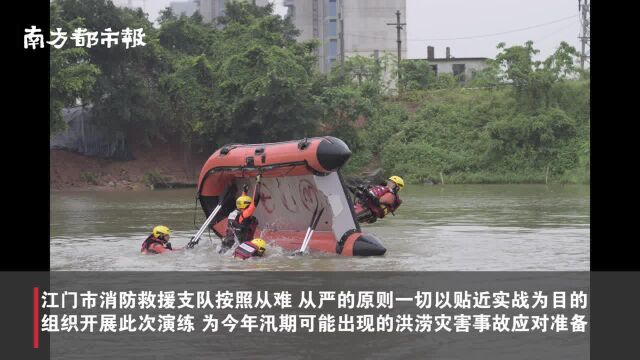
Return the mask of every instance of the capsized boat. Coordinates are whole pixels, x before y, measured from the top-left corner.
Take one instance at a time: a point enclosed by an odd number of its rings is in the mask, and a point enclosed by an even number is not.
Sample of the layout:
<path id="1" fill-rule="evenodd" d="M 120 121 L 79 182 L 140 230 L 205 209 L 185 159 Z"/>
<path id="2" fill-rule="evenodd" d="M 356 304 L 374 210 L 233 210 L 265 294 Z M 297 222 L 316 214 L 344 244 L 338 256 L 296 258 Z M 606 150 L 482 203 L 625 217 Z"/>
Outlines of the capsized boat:
<path id="1" fill-rule="evenodd" d="M 340 174 L 339 170 L 351 156 L 351 151 L 342 140 L 330 136 L 275 143 L 257 144 L 229 144 L 215 151 L 206 162 L 200 173 L 198 184 L 198 199 L 207 218 L 221 201 L 222 206 L 211 222 L 210 227 L 220 238 L 226 233 L 228 214 L 235 209 L 235 199 L 241 194 L 244 184 L 253 190 L 257 174 L 262 175 L 261 199 L 254 215 L 260 221 L 256 233 L 265 240 L 288 250 L 296 250 L 301 247 L 310 219 L 317 208 L 325 208 L 307 249 L 349 256 L 377 256 L 385 254 L 386 249 L 375 236 L 363 233 L 355 218 L 353 202 Z"/>

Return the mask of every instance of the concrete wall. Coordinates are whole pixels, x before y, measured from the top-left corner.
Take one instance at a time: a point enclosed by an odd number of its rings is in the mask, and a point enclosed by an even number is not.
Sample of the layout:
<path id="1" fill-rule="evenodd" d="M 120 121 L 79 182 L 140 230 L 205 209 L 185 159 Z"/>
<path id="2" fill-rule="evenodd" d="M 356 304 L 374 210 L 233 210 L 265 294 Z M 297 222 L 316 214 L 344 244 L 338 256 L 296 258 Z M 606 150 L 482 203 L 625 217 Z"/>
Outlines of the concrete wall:
<path id="1" fill-rule="evenodd" d="M 301 32 L 299 40 L 304 41 L 316 38 L 320 40 L 321 46 L 318 52 L 320 71 L 325 72 L 331 68 L 330 63 L 333 59 L 329 48 L 333 46 L 337 47 L 336 61 L 356 55 L 367 56 L 372 56 L 376 50 L 382 55 L 386 52 L 397 54 L 397 31 L 394 26 L 386 25 L 396 21 L 395 11 L 401 10 L 401 23 L 406 20 L 406 0 L 336 0 L 336 11 L 334 15 L 330 11 L 330 0 L 284 0 L 284 5 L 289 7 L 289 12 L 293 17 L 293 23 Z M 401 31 L 402 47 L 402 57 L 407 58 L 406 27 Z M 336 26 L 335 36 L 329 29 Z M 330 23 L 335 20 L 335 25 Z"/>
<path id="2" fill-rule="evenodd" d="M 284 4 L 288 9 L 288 16 L 291 16 L 294 26 L 301 32 L 297 39 L 300 41 L 307 41 L 316 38 L 314 35 L 314 21 L 317 26 L 317 37 L 322 43 L 316 53 L 316 54 L 320 59 L 324 59 L 325 53 L 324 28 L 322 19 L 324 18 L 324 0 L 308 0 L 304 1 L 296 0 L 285 0 Z M 314 20 L 314 2 L 316 9 L 316 16 Z M 322 65 L 322 61 L 320 61 L 321 70 L 323 69 Z"/>
<path id="3" fill-rule="evenodd" d="M 296 0 L 284 0 L 284 4 L 288 9 L 288 15 L 292 17 L 293 22 L 297 29 L 301 32 L 298 38 L 301 41 L 305 41 L 313 39 L 313 1 L 323 1 L 321 0 L 308 0 L 304 1 Z"/>
<path id="4" fill-rule="evenodd" d="M 370 56 L 378 49 L 380 53 L 389 52 L 397 55 L 397 28 L 386 23 L 396 23 L 395 11 L 400 10 L 401 14 L 401 22 L 406 22 L 406 0 L 341 0 L 342 5 L 344 24 L 344 47 L 345 57 L 357 55 Z M 402 57 L 406 58 L 407 54 L 406 27 L 401 31 L 402 47 Z"/>
<path id="5" fill-rule="evenodd" d="M 181 2 L 171 2 L 170 5 L 175 15 L 179 16 L 183 13 L 187 16 L 191 16 L 198 8 L 197 4 L 193 1 L 183 1 Z"/>
<path id="6" fill-rule="evenodd" d="M 440 74 L 446 73 L 453 74 L 453 64 L 465 64 L 465 80 L 468 81 L 472 79 L 474 75 L 474 71 L 476 72 L 486 68 L 487 67 L 486 60 L 478 59 L 468 60 L 451 58 L 453 59 L 447 59 L 427 60 L 432 65 L 437 65 L 437 73 Z"/>
<path id="7" fill-rule="evenodd" d="M 211 22 L 214 17 L 214 3 L 218 3 L 218 0 L 200 0 L 199 9 L 199 11 L 205 22 Z"/>
<path id="8" fill-rule="evenodd" d="M 221 16 L 224 14 L 225 4 L 231 1 L 248 1 L 253 2 L 257 5 L 261 6 L 265 6 L 268 2 L 268 0 L 200 0 L 199 10 L 205 22 L 212 22 L 216 18 Z"/>

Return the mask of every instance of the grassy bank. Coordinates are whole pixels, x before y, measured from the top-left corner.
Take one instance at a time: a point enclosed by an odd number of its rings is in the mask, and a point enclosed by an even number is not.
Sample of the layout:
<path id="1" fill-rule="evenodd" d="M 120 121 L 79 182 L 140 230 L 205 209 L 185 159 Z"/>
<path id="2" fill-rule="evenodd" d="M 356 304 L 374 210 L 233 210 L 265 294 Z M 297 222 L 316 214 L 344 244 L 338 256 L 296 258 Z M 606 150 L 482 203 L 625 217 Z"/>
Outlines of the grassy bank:
<path id="1" fill-rule="evenodd" d="M 380 112 L 371 118 L 367 126 L 357 132 L 359 146 L 346 170 L 351 173 L 369 169 L 373 164 L 380 165 L 388 173 L 399 174 L 412 183 L 432 182 L 459 183 L 589 183 L 589 81 L 580 80 L 556 83 L 551 90 L 554 95 L 548 105 L 532 111 L 524 110 L 513 95 L 514 89 L 507 87 L 499 89 L 476 89 L 460 88 L 408 92 L 399 98 L 386 100 Z"/>

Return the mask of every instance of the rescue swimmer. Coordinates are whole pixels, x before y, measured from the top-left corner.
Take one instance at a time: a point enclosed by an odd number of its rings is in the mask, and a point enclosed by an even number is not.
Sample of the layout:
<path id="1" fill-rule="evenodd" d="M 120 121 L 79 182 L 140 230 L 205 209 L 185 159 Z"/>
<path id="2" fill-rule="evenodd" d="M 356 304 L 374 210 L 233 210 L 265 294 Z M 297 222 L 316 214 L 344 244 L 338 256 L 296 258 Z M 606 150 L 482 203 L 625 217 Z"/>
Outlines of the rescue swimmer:
<path id="1" fill-rule="evenodd" d="M 243 260 L 254 257 L 263 257 L 266 249 L 266 243 L 262 238 L 257 238 L 250 241 L 240 244 L 235 250 L 234 254 L 234 258 L 237 258 Z"/>
<path id="2" fill-rule="evenodd" d="M 356 216 L 359 222 L 364 222 L 373 223 L 385 217 L 389 213 L 395 216 L 395 212 L 402 203 L 398 193 L 404 188 L 404 180 L 398 176 L 391 176 L 385 184 L 365 186 L 361 185 L 357 187 L 356 196 L 359 203 L 356 204 Z"/>
<path id="3" fill-rule="evenodd" d="M 222 245 L 219 253 L 224 253 L 234 245 L 236 241 L 241 245 L 253 238 L 259 221 L 253 215 L 260 200 L 261 174 L 256 177 L 256 185 L 253 192 L 254 199 L 247 195 L 248 186 L 245 188 L 241 196 L 236 199 L 236 209 L 229 214 L 228 219 L 227 231 L 225 236 L 222 240 Z"/>
<path id="4" fill-rule="evenodd" d="M 170 241 L 170 237 L 171 231 L 167 226 L 160 225 L 153 228 L 152 232 L 142 244 L 141 248 L 141 252 L 145 254 L 157 254 L 165 252 L 174 250 L 171 245 Z"/>

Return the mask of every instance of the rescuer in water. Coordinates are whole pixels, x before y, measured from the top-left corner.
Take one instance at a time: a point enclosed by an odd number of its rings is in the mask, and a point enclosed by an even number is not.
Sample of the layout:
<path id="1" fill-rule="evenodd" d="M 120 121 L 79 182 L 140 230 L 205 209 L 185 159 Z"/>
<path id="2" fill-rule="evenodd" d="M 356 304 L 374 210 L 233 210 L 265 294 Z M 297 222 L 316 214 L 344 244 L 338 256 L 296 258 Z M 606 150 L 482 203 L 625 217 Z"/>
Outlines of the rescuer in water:
<path id="1" fill-rule="evenodd" d="M 152 233 L 143 243 L 141 248 L 141 252 L 147 254 L 157 254 L 162 253 L 173 250 L 170 241 L 169 243 L 171 231 L 168 227 L 160 225 L 153 228 Z"/>
<path id="2" fill-rule="evenodd" d="M 254 191 L 254 199 L 247 195 L 248 186 L 246 186 L 241 196 L 236 199 L 236 209 L 229 214 L 226 234 L 222 242 L 222 246 L 219 252 L 224 253 L 233 246 L 236 241 L 241 244 L 253 238 L 258 224 L 258 220 L 253 215 L 260 200 L 261 174 L 256 177 L 256 185 Z"/>
<path id="3" fill-rule="evenodd" d="M 400 190 L 404 187 L 404 180 L 398 176 L 391 176 L 385 184 L 371 186 L 365 186 L 361 185 L 357 187 L 356 195 L 358 199 L 363 206 L 361 211 L 356 214 L 358 221 L 365 221 L 369 223 L 373 223 L 378 219 L 382 219 L 389 213 L 395 215 L 395 211 L 398 209 L 402 202 L 398 194 Z"/>
<path id="4" fill-rule="evenodd" d="M 243 243 L 236 248 L 234 254 L 234 258 L 238 258 L 244 260 L 253 257 L 262 257 L 266 249 L 266 243 L 262 238 L 257 238 L 250 241 Z"/>

